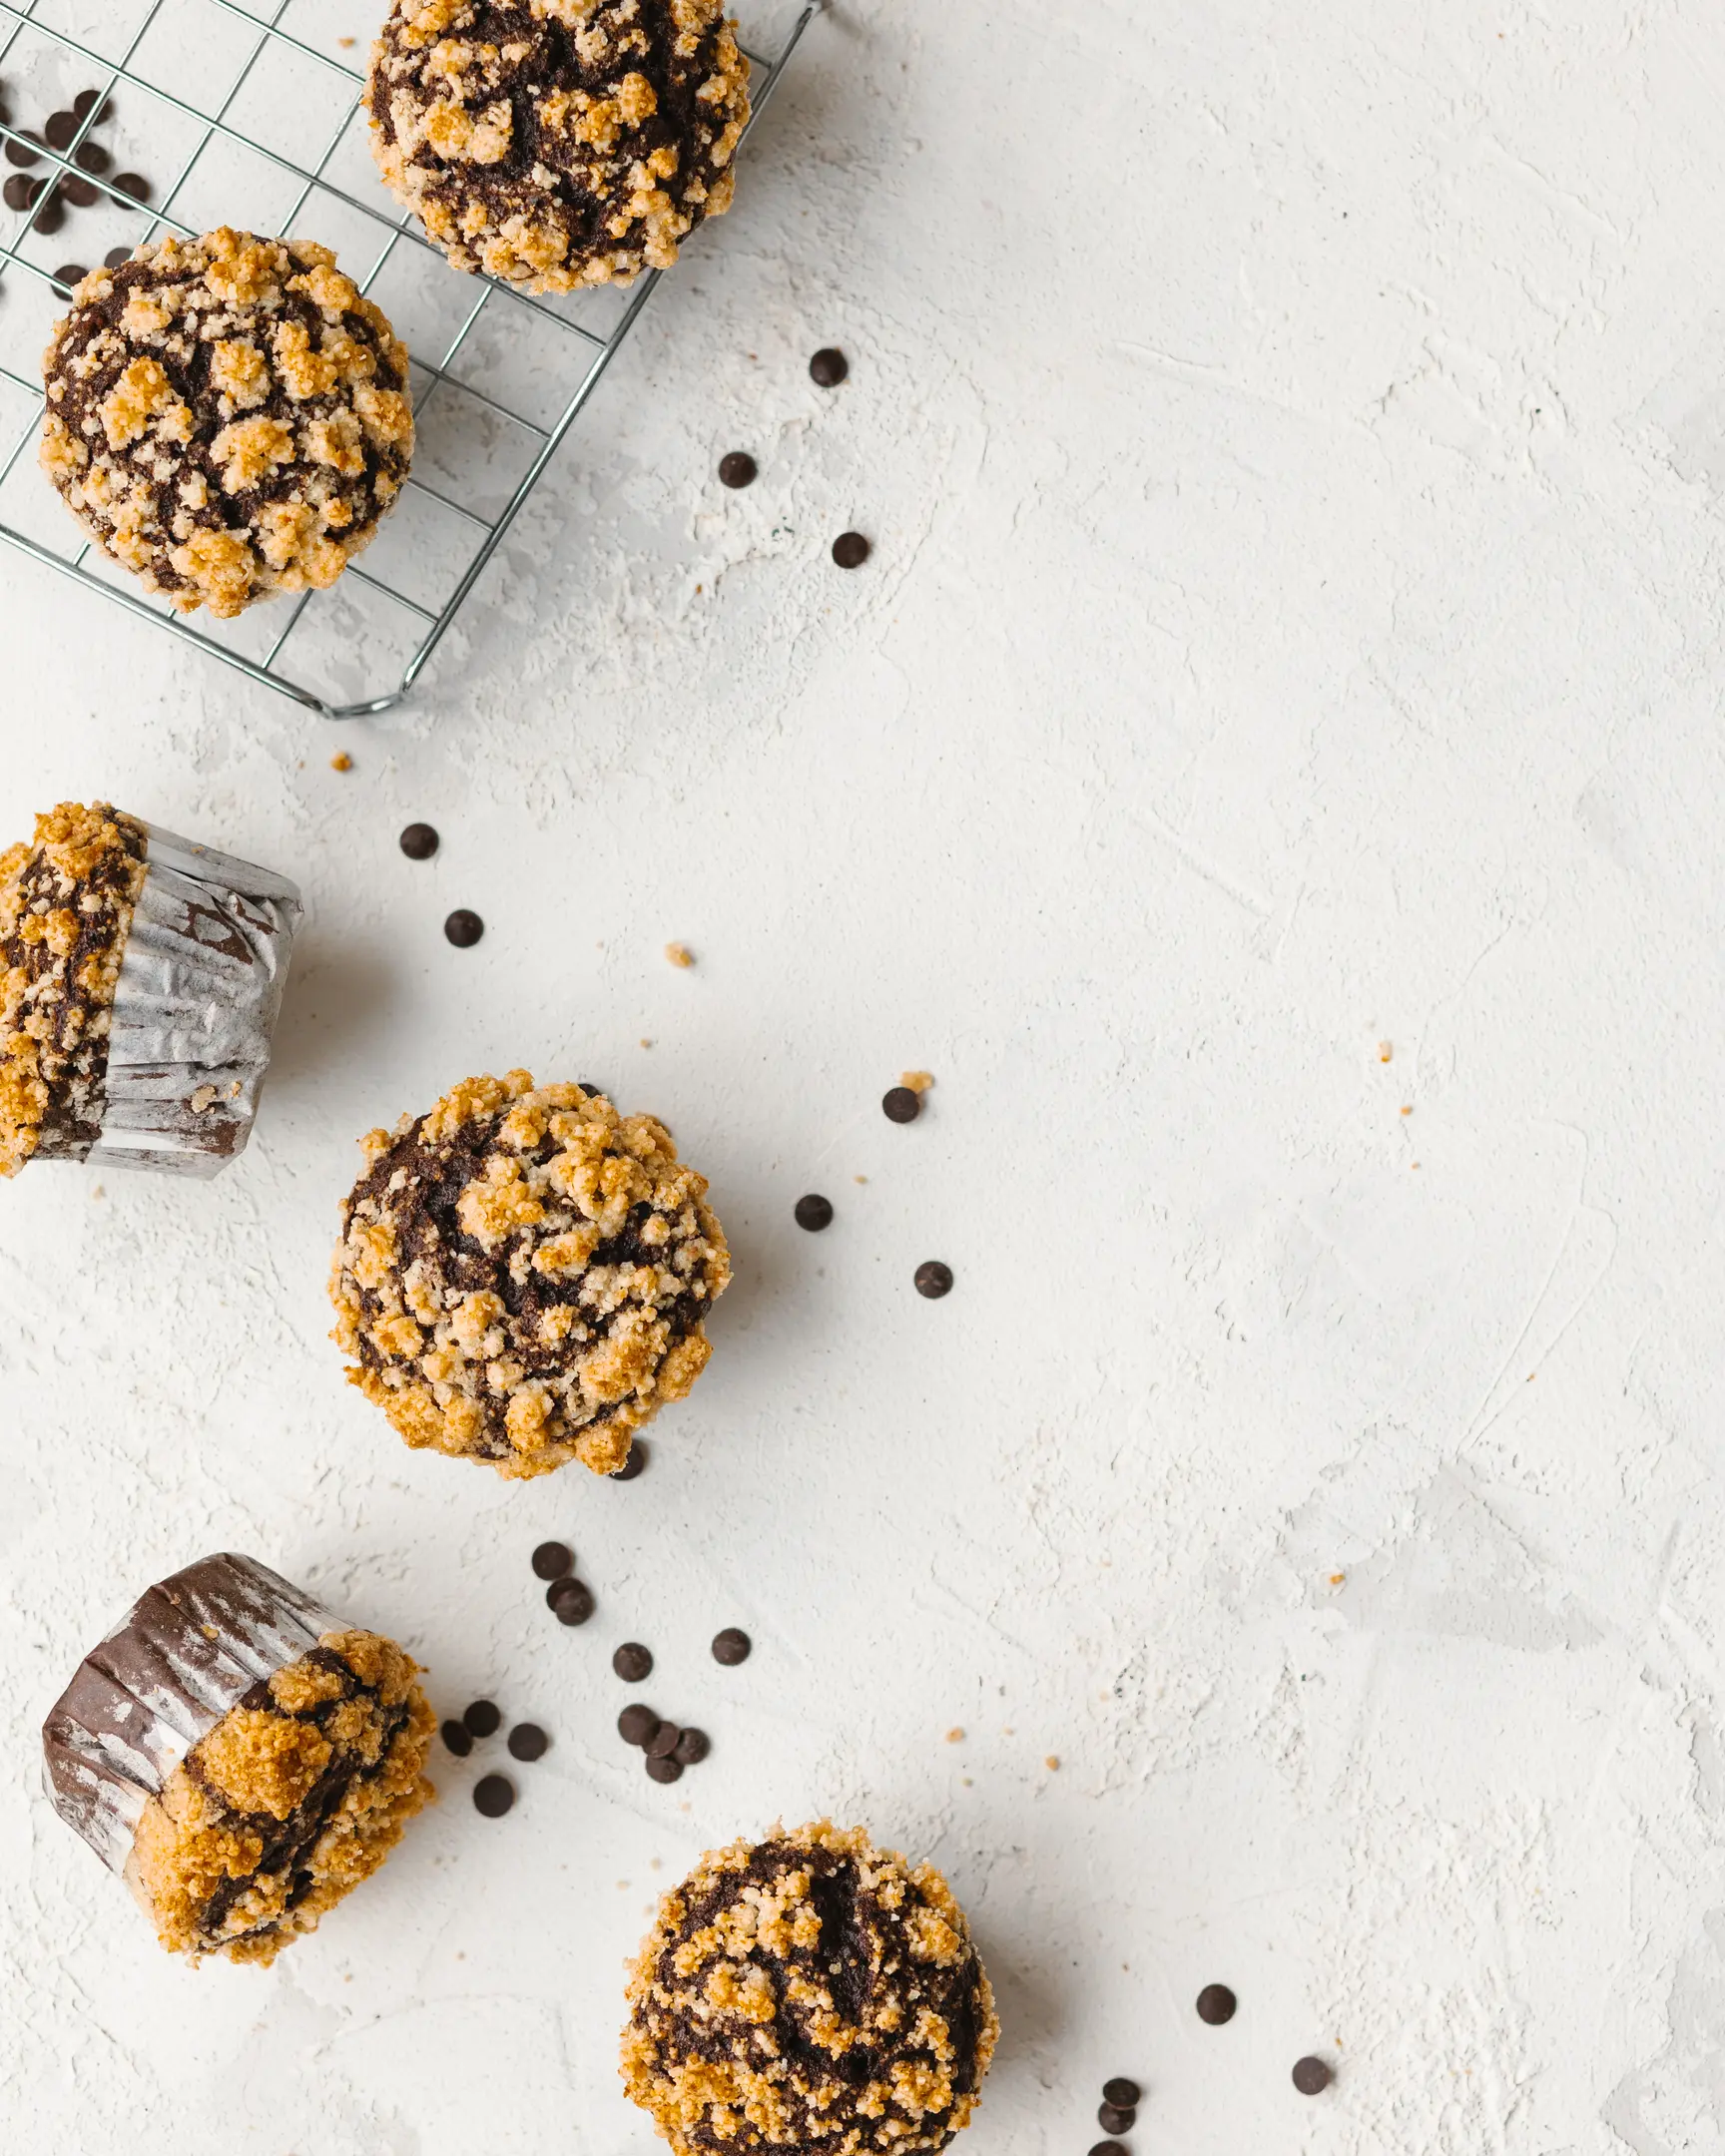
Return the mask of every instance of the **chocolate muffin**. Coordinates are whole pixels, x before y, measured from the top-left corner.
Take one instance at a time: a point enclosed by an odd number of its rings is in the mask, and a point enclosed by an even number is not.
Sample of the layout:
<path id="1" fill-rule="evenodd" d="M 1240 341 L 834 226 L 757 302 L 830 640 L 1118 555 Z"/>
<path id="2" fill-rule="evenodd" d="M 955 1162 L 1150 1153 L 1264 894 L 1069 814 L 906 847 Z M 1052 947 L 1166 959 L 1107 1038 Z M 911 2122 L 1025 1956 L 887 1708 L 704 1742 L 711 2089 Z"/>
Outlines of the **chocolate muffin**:
<path id="1" fill-rule="evenodd" d="M 373 154 L 386 184 L 456 267 L 541 293 L 634 278 L 643 269 L 670 267 L 682 240 L 703 220 L 731 207 L 733 155 L 749 118 L 748 65 L 719 0 L 395 0 L 372 51 L 366 95 Z"/>
<path id="2" fill-rule="evenodd" d="M 40 463 L 79 520 L 104 550 L 184 613 L 205 606 L 224 619 L 275 593 L 326 587 L 368 542 L 406 477 L 413 445 L 407 354 L 379 309 L 339 270 L 329 250 L 308 243 L 269 240 L 223 228 L 193 241 L 170 237 L 145 245 L 117 269 L 99 268 L 83 277 L 44 357 L 46 398 Z"/>
<path id="3" fill-rule="evenodd" d="M 821 1823 L 710 1853 L 662 1905 L 631 1972 L 621 2068 L 627 2091 L 680 2156 L 754 2156 L 767 2151 L 939 2151 L 969 2121 L 999 2033 L 991 1990 L 952 1892 L 937 1871 L 873 1848 L 866 1831 Z"/>
<path id="4" fill-rule="evenodd" d="M 0 853 L 0 1176 L 15 1175 L 30 1159 L 91 1160 L 196 1176 L 214 1176 L 244 1149 L 253 1126 L 301 905 L 295 885 L 270 871 L 194 843 L 107 805 L 65 803 L 37 818 L 34 839 Z"/>
<path id="5" fill-rule="evenodd" d="M 711 1354 L 702 1321 L 731 1276 L 725 1236 L 705 1200 L 706 1180 L 679 1161 L 671 1134 L 652 1116 L 622 1117 L 606 1098 L 572 1083 L 537 1088 L 527 1071 L 463 1081 L 426 1113 L 361 1140 L 366 1168 L 344 1205 L 330 1291 L 340 1320 L 331 1337 L 354 1360 L 346 1373 L 411 1445 L 486 1462 L 508 1477 L 534 1477 L 576 1458 L 600 1474 L 623 1467 L 634 1431 L 690 1388 Z"/>
<path id="6" fill-rule="evenodd" d="M 435 1794 L 422 1772 L 435 1722 L 410 1658 L 388 1638 L 341 1624 L 307 1596 L 253 1559 L 225 1553 L 204 1559 L 149 1590 L 79 1669 L 43 1726 L 45 1781 L 56 1810 L 129 1885 L 170 1951 L 265 1964 L 381 1865 L 411 1817 Z"/>

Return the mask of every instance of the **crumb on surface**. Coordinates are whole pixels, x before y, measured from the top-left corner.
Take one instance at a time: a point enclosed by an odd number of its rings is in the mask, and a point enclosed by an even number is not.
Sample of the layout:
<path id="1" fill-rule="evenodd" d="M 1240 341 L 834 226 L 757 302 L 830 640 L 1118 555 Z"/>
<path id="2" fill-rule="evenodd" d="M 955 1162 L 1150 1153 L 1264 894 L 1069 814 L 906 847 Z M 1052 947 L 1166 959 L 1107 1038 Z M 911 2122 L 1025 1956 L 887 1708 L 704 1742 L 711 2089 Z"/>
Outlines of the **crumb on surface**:
<path id="1" fill-rule="evenodd" d="M 695 963 L 694 953 L 683 943 L 674 941 L 666 944 L 664 954 L 667 959 L 673 966 L 686 969 L 692 967 Z"/>
<path id="2" fill-rule="evenodd" d="M 1392 1043 L 1388 1039 L 1378 1041 L 1378 1056 L 1381 1063 L 1387 1064 L 1392 1061 L 1393 1055 Z"/>
<path id="3" fill-rule="evenodd" d="M 949 1744 L 957 1744 L 962 1742 L 965 1734 L 963 1728 L 954 1726 L 945 1733 L 945 1741 Z"/>
<path id="4" fill-rule="evenodd" d="M 353 759 L 346 751 L 336 753 L 330 760 L 330 769 L 338 773 L 347 773 L 353 769 Z"/>
<path id="5" fill-rule="evenodd" d="M 1061 1763 L 1059 1757 L 1055 1755 L 1048 1755 L 1044 1761 L 1044 1767 L 1051 1772 L 1059 1771 Z"/>
<path id="6" fill-rule="evenodd" d="M 909 1070 L 901 1073 L 899 1083 L 920 1096 L 932 1087 L 934 1080 L 931 1073 L 921 1070 Z"/>

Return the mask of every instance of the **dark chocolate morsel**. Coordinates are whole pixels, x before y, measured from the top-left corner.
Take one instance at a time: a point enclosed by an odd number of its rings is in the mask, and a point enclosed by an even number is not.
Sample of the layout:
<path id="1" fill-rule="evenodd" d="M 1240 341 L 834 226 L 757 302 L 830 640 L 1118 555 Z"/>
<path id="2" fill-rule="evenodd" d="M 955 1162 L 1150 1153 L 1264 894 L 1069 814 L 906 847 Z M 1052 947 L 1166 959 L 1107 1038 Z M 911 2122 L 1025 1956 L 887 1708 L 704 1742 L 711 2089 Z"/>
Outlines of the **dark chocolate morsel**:
<path id="1" fill-rule="evenodd" d="M 1297 2091 L 1307 2095 L 1316 2095 L 1327 2089 L 1333 2078 L 1333 2069 L 1324 2059 L 1309 2055 L 1298 2060 L 1292 2070 L 1292 2079 Z"/>
<path id="2" fill-rule="evenodd" d="M 467 908 L 456 908 L 445 918 L 444 931 L 447 941 L 459 948 L 470 948 L 480 940 L 484 932 L 484 923 L 477 913 Z"/>
<path id="3" fill-rule="evenodd" d="M 1113 2140 L 1105 2140 L 1091 2146 L 1088 2156 L 1128 2156 L 1128 2152 L 1121 2143 Z"/>
<path id="4" fill-rule="evenodd" d="M 73 100 L 72 109 L 81 122 L 97 107 L 101 107 L 92 125 L 98 125 L 109 116 L 109 108 L 105 101 L 103 93 L 95 89 L 81 91 Z"/>
<path id="5" fill-rule="evenodd" d="M 748 487 L 758 477 L 758 466 L 755 459 L 746 452 L 734 451 L 723 456 L 718 467 L 719 478 L 727 488 L 740 489 Z"/>
<path id="6" fill-rule="evenodd" d="M 129 172 L 117 175 L 112 185 L 118 192 L 137 202 L 148 203 L 152 194 L 151 183 L 141 175 Z"/>
<path id="7" fill-rule="evenodd" d="M 706 1733 L 697 1728 L 686 1728 L 680 1734 L 673 1755 L 684 1767 L 697 1764 L 706 1759 L 711 1751 L 711 1742 Z"/>
<path id="8" fill-rule="evenodd" d="M 81 116 L 71 110 L 60 110 L 50 115 L 42 131 L 49 146 L 57 151 L 64 151 L 69 147 L 78 131 L 81 123 Z"/>
<path id="9" fill-rule="evenodd" d="M 1220 2026 L 1231 2020 L 1237 2009 L 1238 2002 L 1235 1994 L 1227 1985 L 1212 1983 L 1201 1989 L 1196 2001 L 1196 2010 L 1200 2018 L 1209 2025 Z"/>
<path id="10" fill-rule="evenodd" d="M 133 251 L 124 247 L 118 247 L 109 251 L 104 258 L 104 267 L 111 269 L 117 268 L 131 260 Z"/>
<path id="11" fill-rule="evenodd" d="M 643 1681 L 651 1672 L 654 1665 L 651 1652 L 641 1643 L 629 1642 L 618 1647 L 612 1658 L 612 1665 L 616 1674 L 625 1681 L 633 1683 Z"/>
<path id="12" fill-rule="evenodd" d="M 83 265 L 67 264 L 59 267 L 53 273 L 56 283 L 64 287 L 69 291 L 79 283 L 88 272 Z"/>
<path id="13" fill-rule="evenodd" d="M 111 167 L 113 160 L 110 152 L 101 145 L 87 139 L 77 147 L 73 159 L 74 164 L 85 172 L 99 176 L 105 174 Z"/>
<path id="14" fill-rule="evenodd" d="M 916 1120 L 921 1111 L 921 1097 L 914 1089 L 900 1084 L 889 1089 L 882 1098 L 881 1107 L 887 1119 L 897 1124 L 907 1124 Z"/>
<path id="15" fill-rule="evenodd" d="M 60 184 L 61 193 L 65 200 L 75 208 L 91 208 L 101 199 L 101 192 L 90 180 L 75 176 L 63 178 Z"/>
<path id="16" fill-rule="evenodd" d="M 1116 2136 L 1130 2132 L 1135 2124 L 1136 2112 L 1133 2107 L 1119 2107 L 1104 2101 L 1098 2108 L 1097 2119 L 1106 2134 Z"/>
<path id="17" fill-rule="evenodd" d="M 680 1779 L 684 1771 L 684 1766 L 673 1757 L 661 1757 L 649 1756 L 646 1761 L 646 1771 L 650 1778 L 661 1784 L 672 1784 Z"/>
<path id="18" fill-rule="evenodd" d="M 462 1722 L 452 1719 L 445 1719 L 440 1726 L 440 1735 L 445 1748 L 455 1757 L 466 1757 L 472 1752 L 474 1738 Z"/>
<path id="19" fill-rule="evenodd" d="M 622 1482 L 631 1481 L 640 1475 L 648 1462 L 649 1448 L 646 1440 L 636 1435 L 632 1440 L 630 1450 L 622 1466 L 614 1470 L 610 1478 Z"/>
<path id="20" fill-rule="evenodd" d="M 399 835 L 400 850 L 409 858 L 417 861 L 429 858 L 439 849 L 440 837 L 435 828 L 427 822 L 412 822 L 403 828 Z"/>
<path id="21" fill-rule="evenodd" d="M 551 1539 L 535 1547 L 531 1559 L 531 1569 L 540 1580 L 553 1581 L 559 1580 L 573 1569 L 574 1555 L 568 1545 Z"/>
<path id="22" fill-rule="evenodd" d="M 473 1789 L 473 1801 L 476 1809 L 486 1818 L 499 1818 L 507 1814 L 514 1804 L 516 1795 L 513 1784 L 503 1775 L 493 1774 L 482 1778 Z"/>
<path id="23" fill-rule="evenodd" d="M 928 1261 L 918 1266 L 912 1279 L 917 1293 L 927 1299 L 941 1299 L 950 1292 L 955 1281 L 950 1267 L 939 1261 Z"/>
<path id="24" fill-rule="evenodd" d="M 824 387 L 835 387 L 847 378 L 849 370 L 848 360 L 842 350 L 834 347 L 823 347 L 814 354 L 809 365 L 810 375 L 817 384 Z"/>
<path id="25" fill-rule="evenodd" d="M 670 1721 L 663 1721 L 647 1741 L 644 1748 L 650 1758 L 664 1758 L 672 1756 L 678 1747 L 682 1732 L 676 1724 Z"/>
<path id="26" fill-rule="evenodd" d="M 523 1762 L 532 1762 L 542 1758 L 549 1747 L 549 1737 L 540 1726 L 529 1723 L 523 1723 L 512 1728 L 506 1741 L 507 1749 L 512 1757 Z"/>
<path id="27" fill-rule="evenodd" d="M 1127 2077 L 1120 2076 L 1109 2079 L 1103 2086 L 1102 2094 L 1105 2102 L 1119 2109 L 1133 2109 L 1141 2100 L 1142 2090 L 1137 2082 Z"/>
<path id="28" fill-rule="evenodd" d="M 851 570 L 861 566 L 868 559 L 871 552 L 871 545 L 867 538 L 856 531 L 843 532 L 833 545 L 832 556 L 835 563 L 843 569 Z"/>
<path id="29" fill-rule="evenodd" d="M 798 1200 L 794 1209 L 796 1224 L 808 1232 L 821 1232 L 831 1225 L 834 1218 L 834 1209 L 830 1200 L 818 1194 L 808 1194 Z"/>
<path id="30" fill-rule="evenodd" d="M 747 1660 L 752 1650 L 752 1641 L 747 1633 L 736 1627 L 729 1627 L 720 1631 L 711 1642 L 711 1651 L 715 1660 L 725 1666 L 736 1666 Z"/>
<path id="31" fill-rule="evenodd" d="M 618 1732 L 625 1742 L 633 1746 L 645 1747 L 660 1725 L 660 1719 L 654 1710 L 642 1703 L 632 1703 L 623 1710 L 618 1719 Z"/>
<path id="32" fill-rule="evenodd" d="M 40 161 L 40 151 L 30 146 L 30 140 L 20 140 L 15 137 L 8 140 L 4 148 L 7 161 L 15 167 L 26 168 L 35 167 Z M 29 131 L 19 131 L 24 135 L 36 141 Z"/>
<path id="33" fill-rule="evenodd" d="M 464 1725 L 473 1737 L 483 1739 L 494 1735 L 501 1725 L 502 1715 L 495 1703 L 487 1699 L 481 1699 L 470 1704 L 461 1718 Z"/>
<path id="34" fill-rule="evenodd" d="M 66 212 L 57 194 L 52 199 L 35 212 L 34 231 L 40 236 L 50 236 L 59 231 L 65 223 Z"/>
<path id="35" fill-rule="evenodd" d="M 576 1626 L 589 1620 L 595 1609 L 595 1598 L 585 1583 L 575 1578 L 566 1577 L 554 1581 L 547 1591 L 545 1601 L 562 1624 Z"/>

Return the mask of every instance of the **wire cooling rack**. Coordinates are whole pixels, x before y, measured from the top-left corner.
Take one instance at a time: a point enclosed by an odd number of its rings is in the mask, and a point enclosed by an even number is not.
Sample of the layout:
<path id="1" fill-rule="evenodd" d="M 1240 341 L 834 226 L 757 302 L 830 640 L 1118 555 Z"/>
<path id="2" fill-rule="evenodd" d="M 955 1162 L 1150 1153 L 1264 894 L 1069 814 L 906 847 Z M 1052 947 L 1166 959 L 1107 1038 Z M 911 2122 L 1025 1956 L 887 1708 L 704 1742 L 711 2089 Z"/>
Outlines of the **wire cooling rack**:
<path id="1" fill-rule="evenodd" d="M 321 715 L 342 720 L 384 712 L 407 695 L 652 294 L 660 271 L 634 284 L 540 299 L 453 270 L 378 183 L 367 149 L 362 69 L 339 55 L 364 52 L 383 0 L 283 0 L 252 9 L 228 0 L 0 0 L 0 147 L 17 146 L 6 177 L 33 151 L 27 178 L 78 183 L 72 232 L 56 228 L 51 183 L 25 208 L 0 214 L 0 539 Z M 42 401 L 39 357 L 66 297 L 55 270 L 168 232 L 191 236 L 219 224 L 321 241 L 388 315 L 410 349 L 417 438 L 412 475 L 372 544 L 331 589 L 255 607 L 234 622 L 197 625 L 149 595 L 88 541 L 34 464 Z M 745 41 L 757 118 L 823 0 L 805 0 L 772 58 Z M 77 133 L 56 149 L 39 141 L 48 114 L 69 109 L 87 91 Z M 156 179 L 147 205 L 116 184 L 131 166 Z"/>

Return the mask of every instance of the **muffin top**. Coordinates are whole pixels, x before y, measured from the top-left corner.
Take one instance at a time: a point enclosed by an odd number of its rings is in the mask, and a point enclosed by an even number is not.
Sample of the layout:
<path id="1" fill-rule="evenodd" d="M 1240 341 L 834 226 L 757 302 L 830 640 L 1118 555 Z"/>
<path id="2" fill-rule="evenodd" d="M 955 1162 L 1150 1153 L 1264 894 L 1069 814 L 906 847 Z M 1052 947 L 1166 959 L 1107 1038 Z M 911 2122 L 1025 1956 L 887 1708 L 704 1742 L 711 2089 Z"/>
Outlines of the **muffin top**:
<path id="1" fill-rule="evenodd" d="M 665 1897 L 631 1972 L 621 2071 L 628 2091 L 675 2150 L 745 2156 L 767 2151 L 938 2151 L 969 2120 L 999 2032 L 990 1988 L 953 1895 L 939 1873 L 873 1847 L 866 1832 L 822 1822 L 707 1854 L 682 1886 Z"/>
<path id="2" fill-rule="evenodd" d="M 679 1161 L 670 1133 L 652 1116 L 622 1117 L 607 1099 L 572 1083 L 537 1088 L 527 1071 L 464 1080 L 426 1113 L 361 1140 L 367 1167 L 344 1204 L 330 1290 L 339 1320 L 332 1337 L 353 1359 L 347 1377 L 380 1406 L 407 1443 L 487 1462 L 508 1477 L 536 1476 L 577 1458 L 601 1474 L 624 1465 L 634 1429 L 690 1387 L 711 1353 L 702 1321 L 730 1278 L 729 1252 L 700 1175 Z"/>
<path id="3" fill-rule="evenodd" d="M 379 309 L 339 270 L 329 250 L 309 243 L 270 240 L 223 228 L 192 241 L 169 237 L 139 249 L 129 262 L 84 276 L 43 360 L 47 396 L 40 462 L 71 508 L 106 551 L 181 609 L 230 617 L 273 592 L 326 587 L 369 539 L 407 474 L 413 441 L 406 352 Z"/>
<path id="4" fill-rule="evenodd" d="M 114 995 L 133 912 L 144 881 L 147 827 L 107 804 L 66 803 L 37 817 L 33 841 L 0 852 L 0 1175 L 13 1176 L 34 1154 L 80 1157 L 99 1136 Z"/>
<path id="5" fill-rule="evenodd" d="M 456 266 L 541 292 L 634 278 L 642 270 L 674 264 L 679 242 L 705 217 L 724 213 L 733 195 L 732 156 L 749 117 L 748 66 L 719 0 L 395 0 L 372 51 L 367 96 L 374 156 L 387 185 Z"/>

